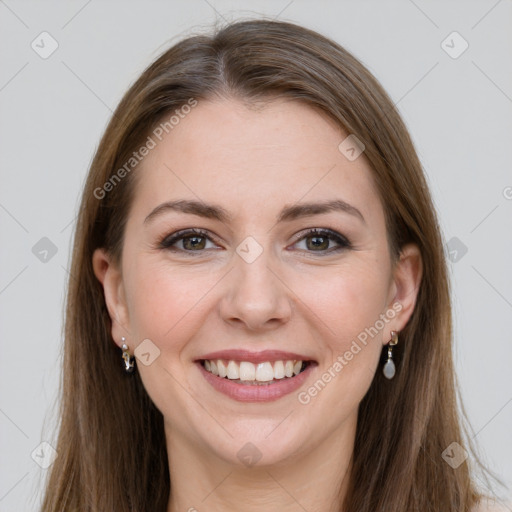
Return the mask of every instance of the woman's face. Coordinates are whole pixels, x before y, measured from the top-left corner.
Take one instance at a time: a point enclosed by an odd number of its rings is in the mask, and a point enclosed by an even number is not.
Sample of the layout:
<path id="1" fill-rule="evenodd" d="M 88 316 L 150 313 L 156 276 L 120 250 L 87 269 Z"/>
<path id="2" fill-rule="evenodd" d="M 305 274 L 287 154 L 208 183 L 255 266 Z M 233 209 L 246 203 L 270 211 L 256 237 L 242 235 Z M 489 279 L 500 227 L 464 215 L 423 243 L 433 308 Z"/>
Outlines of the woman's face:
<path id="1" fill-rule="evenodd" d="M 120 347 L 124 335 L 132 355 L 136 348 L 137 368 L 148 394 L 164 416 L 166 433 L 172 442 L 195 448 L 203 454 L 239 464 L 270 464 L 289 461 L 328 442 L 354 433 L 358 407 L 377 370 L 383 345 L 389 341 L 391 330 L 401 331 L 414 308 L 420 265 L 414 245 L 405 249 L 403 259 L 394 267 L 390 258 L 383 210 L 366 158 L 340 144 L 346 137 L 331 120 L 299 102 L 276 100 L 259 107 L 249 107 L 231 98 L 213 102 L 201 101 L 159 138 L 135 171 L 137 179 L 135 195 L 127 222 L 120 268 L 114 267 L 102 249 L 95 252 L 94 265 L 98 278 L 103 282 L 107 303 L 113 322 L 112 335 Z"/>

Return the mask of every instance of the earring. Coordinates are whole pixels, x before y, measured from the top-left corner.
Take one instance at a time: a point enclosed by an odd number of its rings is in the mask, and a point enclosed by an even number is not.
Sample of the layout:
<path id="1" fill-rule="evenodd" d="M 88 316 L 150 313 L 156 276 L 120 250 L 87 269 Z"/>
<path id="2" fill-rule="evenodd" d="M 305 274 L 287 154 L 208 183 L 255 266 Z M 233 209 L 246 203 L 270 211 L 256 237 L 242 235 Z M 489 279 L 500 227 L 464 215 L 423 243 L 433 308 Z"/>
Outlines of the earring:
<path id="1" fill-rule="evenodd" d="M 131 373 L 134 371 L 135 365 L 134 360 L 130 355 L 128 351 L 128 347 L 124 342 L 126 341 L 125 337 L 122 337 L 122 341 L 123 343 L 122 348 L 123 352 L 122 354 L 122 358 L 124 361 L 124 368 L 127 373 Z"/>
<path id="2" fill-rule="evenodd" d="M 396 331 L 391 331 L 391 339 L 388 344 L 388 354 L 387 359 L 383 367 L 383 372 L 384 376 L 388 379 L 392 379 L 395 375 L 396 371 L 395 365 L 392 356 L 392 347 L 398 343 L 398 335 Z"/>

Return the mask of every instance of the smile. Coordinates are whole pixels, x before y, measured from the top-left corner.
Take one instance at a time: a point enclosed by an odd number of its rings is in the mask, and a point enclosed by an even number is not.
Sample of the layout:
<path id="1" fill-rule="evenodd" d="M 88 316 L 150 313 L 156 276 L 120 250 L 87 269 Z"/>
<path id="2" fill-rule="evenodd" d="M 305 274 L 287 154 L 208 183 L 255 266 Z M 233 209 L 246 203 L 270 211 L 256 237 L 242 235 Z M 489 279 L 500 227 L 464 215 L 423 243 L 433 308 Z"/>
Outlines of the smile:
<path id="1" fill-rule="evenodd" d="M 267 402 L 277 400 L 295 391 L 304 384 L 319 363 L 302 354 L 272 350 L 267 350 L 257 353 L 244 350 L 223 350 L 204 355 L 194 362 L 210 388 L 234 400 L 242 402 Z"/>
<path id="2" fill-rule="evenodd" d="M 248 361 L 242 361 L 240 362 L 232 360 L 202 360 L 202 364 L 206 371 L 216 376 L 228 379 L 239 384 L 252 385 L 268 385 L 282 379 L 292 378 L 306 369 L 308 362 L 300 360 L 279 360 L 274 362 L 268 361 L 255 364 Z"/>

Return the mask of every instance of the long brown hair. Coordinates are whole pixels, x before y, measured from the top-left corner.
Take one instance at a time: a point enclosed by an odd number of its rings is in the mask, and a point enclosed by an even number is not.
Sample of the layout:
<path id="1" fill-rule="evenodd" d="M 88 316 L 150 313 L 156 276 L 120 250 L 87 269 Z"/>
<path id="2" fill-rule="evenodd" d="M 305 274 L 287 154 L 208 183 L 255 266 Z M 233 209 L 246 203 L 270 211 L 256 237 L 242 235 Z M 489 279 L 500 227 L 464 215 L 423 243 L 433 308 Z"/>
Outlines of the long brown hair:
<path id="1" fill-rule="evenodd" d="M 442 459 L 442 452 L 454 441 L 474 453 L 467 439 L 464 410 L 460 406 L 452 357 L 452 326 L 449 284 L 442 237 L 422 168 L 408 133 L 391 99 L 372 75 L 354 56 L 332 41 L 308 29 L 289 23 L 261 20 L 231 23 L 214 34 L 189 37 L 170 48 L 148 67 L 123 97 L 105 132 L 90 167 L 79 210 L 68 286 L 57 458 L 50 470 L 42 511 L 47 512 L 78 511 L 165 512 L 171 490 L 162 416 L 147 394 L 138 373 L 127 376 L 121 366 L 120 351 L 111 338 L 111 325 L 101 285 L 93 273 L 92 256 L 95 249 L 103 246 L 118 263 L 123 247 L 124 227 L 135 188 L 134 171 L 124 172 L 121 180 L 112 179 L 162 119 L 191 101 L 204 100 L 218 95 L 250 101 L 281 97 L 303 102 L 331 116 L 346 133 L 354 134 L 363 142 L 385 210 L 390 250 L 395 261 L 403 245 L 413 241 L 420 249 L 423 262 L 423 276 L 414 313 L 401 333 L 395 353 L 399 370 L 391 382 L 378 371 L 360 406 L 349 489 L 340 509 L 352 512 L 411 511 L 469 512 L 481 497 L 467 461 L 455 469 Z"/>

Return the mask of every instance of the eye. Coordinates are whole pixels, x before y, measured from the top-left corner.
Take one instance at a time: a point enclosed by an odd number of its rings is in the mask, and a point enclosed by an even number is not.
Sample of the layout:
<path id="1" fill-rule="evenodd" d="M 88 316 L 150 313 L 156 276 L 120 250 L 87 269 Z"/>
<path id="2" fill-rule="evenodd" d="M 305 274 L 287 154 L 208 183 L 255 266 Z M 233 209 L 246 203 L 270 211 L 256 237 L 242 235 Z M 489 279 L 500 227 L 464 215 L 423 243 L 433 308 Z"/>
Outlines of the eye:
<path id="1" fill-rule="evenodd" d="M 300 242 L 305 242 L 305 248 L 303 249 L 309 252 L 326 253 L 335 252 L 352 247 L 347 238 L 340 234 L 329 229 L 325 229 L 313 228 L 304 233 L 295 245 L 296 245 Z M 332 243 L 339 245 L 332 248 Z"/>
<path id="2" fill-rule="evenodd" d="M 176 232 L 163 238 L 158 245 L 159 248 L 177 252 L 191 253 L 195 252 L 200 253 L 205 250 L 217 247 L 208 234 L 208 232 L 200 229 L 188 229 Z M 350 248 L 351 245 L 348 239 L 342 235 L 329 229 L 312 228 L 303 233 L 297 235 L 297 240 L 294 245 L 305 242 L 305 247 L 301 249 L 309 252 L 313 252 L 327 254 Z M 208 247 L 208 242 L 213 245 Z"/>
<path id="3" fill-rule="evenodd" d="M 159 248 L 163 249 L 187 252 L 200 252 L 205 249 L 212 248 L 210 247 L 205 247 L 208 241 L 213 243 L 206 231 L 198 229 L 190 229 L 186 230 L 182 230 L 165 237 L 159 244 Z"/>

